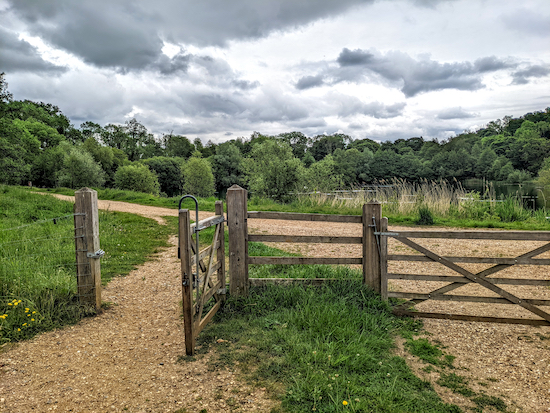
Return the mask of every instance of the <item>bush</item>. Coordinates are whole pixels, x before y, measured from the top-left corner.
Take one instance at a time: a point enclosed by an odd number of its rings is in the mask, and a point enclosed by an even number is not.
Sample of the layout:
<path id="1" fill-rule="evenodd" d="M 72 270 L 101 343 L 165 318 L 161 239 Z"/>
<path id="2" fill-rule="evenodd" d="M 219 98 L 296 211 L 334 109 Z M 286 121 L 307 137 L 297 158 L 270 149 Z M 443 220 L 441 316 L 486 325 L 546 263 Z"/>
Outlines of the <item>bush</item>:
<path id="1" fill-rule="evenodd" d="M 178 158 L 159 157 L 148 158 L 140 162 L 146 165 L 157 175 L 160 186 L 160 190 L 170 197 L 176 196 L 181 194 L 183 183 L 181 167 L 183 159 Z"/>
<path id="2" fill-rule="evenodd" d="M 434 218 L 432 213 L 428 207 L 424 206 L 420 206 L 419 209 L 419 217 L 416 222 L 417 225 L 433 225 L 434 223 Z"/>
<path id="3" fill-rule="evenodd" d="M 184 186 L 183 191 L 184 193 L 206 198 L 214 195 L 214 178 L 210 164 L 207 159 L 203 159 L 195 153 L 188 161 L 183 168 L 184 172 Z"/>
<path id="4" fill-rule="evenodd" d="M 120 189 L 130 190 L 138 192 L 151 193 L 149 194 L 158 195 L 160 187 L 157 176 L 145 165 L 141 164 L 133 164 L 120 167 L 115 174 L 115 186 Z"/>
<path id="5" fill-rule="evenodd" d="M 71 147 L 65 155 L 63 161 L 63 166 L 58 175 L 58 185 L 71 188 L 92 187 L 101 187 L 105 182 L 105 174 L 99 163 L 95 162 L 92 156 L 87 152 L 75 147 Z"/>

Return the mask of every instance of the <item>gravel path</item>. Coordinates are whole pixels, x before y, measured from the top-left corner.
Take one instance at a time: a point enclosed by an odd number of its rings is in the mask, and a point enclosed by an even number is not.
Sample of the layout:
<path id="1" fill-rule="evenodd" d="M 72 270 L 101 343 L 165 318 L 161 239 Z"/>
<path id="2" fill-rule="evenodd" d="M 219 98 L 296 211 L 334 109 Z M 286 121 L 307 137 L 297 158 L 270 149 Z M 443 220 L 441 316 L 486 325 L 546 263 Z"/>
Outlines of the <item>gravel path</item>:
<path id="1" fill-rule="evenodd" d="M 125 277 L 115 279 L 104 289 L 103 300 L 114 304 L 100 316 L 84 320 L 75 326 L 44 334 L 6 350 L 0 356 L 0 412 L 62 411 L 87 412 L 125 411 L 136 412 L 173 412 L 183 407 L 192 412 L 258 411 L 268 412 L 274 404 L 261 389 L 254 389 L 238 381 L 231 370 L 209 372 L 206 365 L 209 355 L 195 361 L 178 362 L 178 357 L 185 353 L 182 323 L 178 315 L 180 311 L 179 265 L 174 245 Z M 456 359 L 457 373 L 470 379 L 470 387 L 503 398 L 511 411 L 541 413 L 550 411 L 550 328 L 439 320 L 424 320 L 425 329 L 431 340 L 438 340 Z M 302 235 L 360 235 L 360 225 L 306 222 L 263 220 L 248 220 L 250 233 L 272 233 Z M 429 241 L 421 243 L 443 254 L 450 251 L 475 252 L 485 255 L 515 256 L 522 252 L 515 244 L 491 246 L 470 241 L 465 243 Z M 313 245 L 277 244 L 276 247 L 310 256 L 360 256 L 359 246 L 322 244 Z M 177 215 L 176 210 L 111 201 L 99 201 L 99 208 L 135 213 L 163 222 L 162 216 Z M 494 315 L 502 313 L 501 306 L 458 303 L 453 310 L 464 314 Z M 513 276 L 550 278 L 547 267 L 526 267 Z M 467 401 L 444 388 L 434 385 L 445 401 L 467 405 Z M 410 365 L 418 374 L 433 382 L 436 378 L 421 370 L 422 365 L 404 353 Z M 418 307 L 424 311 L 443 311 L 450 303 L 427 302 Z M 416 268 L 411 264 L 392 263 L 391 271 L 415 272 Z M 549 299 L 550 289 L 539 287 L 529 292 L 540 298 Z M 417 284 L 409 282 L 393 282 L 391 289 L 420 288 Z M 507 316 L 526 317 L 525 312 L 506 305 Z M 403 253 L 407 247 L 390 242 L 390 251 Z M 200 213 L 201 220 L 213 213 Z M 523 249 L 530 249 L 533 245 L 521 245 Z"/>

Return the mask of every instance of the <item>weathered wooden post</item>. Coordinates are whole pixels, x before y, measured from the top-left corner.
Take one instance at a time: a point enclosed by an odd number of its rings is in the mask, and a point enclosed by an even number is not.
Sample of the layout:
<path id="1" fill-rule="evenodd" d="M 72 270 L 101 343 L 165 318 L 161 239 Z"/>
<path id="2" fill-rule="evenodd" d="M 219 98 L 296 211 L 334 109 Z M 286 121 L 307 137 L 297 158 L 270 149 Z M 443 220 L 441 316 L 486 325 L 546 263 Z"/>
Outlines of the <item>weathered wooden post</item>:
<path id="1" fill-rule="evenodd" d="M 375 231 L 380 231 L 381 225 L 381 204 L 376 201 L 372 201 L 363 205 L 362 217 L 363 227 L 363 269 L 364 283 L 371 287 L 375 292 L 381 293 L 380 260 L 380 251 Z"/>
<path id="2" fill-rule="evenodd" d="M 388 300 L 388 288 L 387 269 L 388 261 L 387 257 L 388 253 L 388 236 L 380 236 L 380 280 L 381 284 L 380 288 L 381 296 L 383 300 Z M 388 218 L 384 216 L 381 220 L 380 232 L 388 232 Z"/>
<path id="3" fill-rule="evenodd" d="M 186 354 L 193 355 L 195 346 L 194 326 L 193 291 L 192 256 L 191 245 L 190 213 L 188 209 L 179 209 L 179 245 L 181 261 L 182 297 L 183 307 L 184 327 Z"/>
<path id="4" fill-rule="evenodd" d="M 226 288 L 226 283 L 225 260 L 225 244 L 224 223 L 222 222 L 218 225 L 220 225 L 219 247 L 218 248 L 216 254 L 217 261 L 220 262 L 220 267 L 218 271 L 218 282 L 221 284 L 222 288 Z M 224 216 L 223 201 L 216 201 L 215 206 L 215 215 Z M 221 297 L 222 301 L 225 300 L 225 294 L 222 294 Z"/>
<path id="5" fill-rule="evenodd" d="M 97 191 L 89 188 L 83 188 L 75 192 L 75 200 L 74 213 L 76 258 L 77 278 L 77 284 L 79 299 L 81 303 L 95 307 L 96 310 L 101 308 L 101 282 L 100 257 L 103 255 L 100 249 L 99 232 L 98 202 Z"/>
<path id="6" fill-rule="evenodd" d="M 229 237 L 229 265 L 230 287 L 230 294 L 236 296 L 248 296 L 249 287 L 248 270 L 248 244 L 247 221 L 247 191 L 236 184 L 228 189 L 226 197 L 227 203 L 227 217 Z"/>

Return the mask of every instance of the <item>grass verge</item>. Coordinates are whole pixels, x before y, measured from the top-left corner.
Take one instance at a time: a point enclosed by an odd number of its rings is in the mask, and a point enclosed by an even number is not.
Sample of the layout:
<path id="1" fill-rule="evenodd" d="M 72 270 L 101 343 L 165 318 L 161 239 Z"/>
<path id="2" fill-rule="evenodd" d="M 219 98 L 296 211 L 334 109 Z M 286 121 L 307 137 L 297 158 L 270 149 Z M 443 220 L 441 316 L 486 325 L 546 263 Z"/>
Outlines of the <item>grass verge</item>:
<path id="1" fill-rule="evenodd" d="M 94 312 L 79 305 L 76 287 L 73 204 L 50 197 L 44 197 L 16 187 L 0 186 L 0 257 L 2 264 L 0 268 L 0 343 L 30 338 L 37 333 L 73 323 Z M 153 220 L 129 214 L 100 211 L 100 244 L 106 253 L 101 262 L 103 283 L 109 281 L 113 276 L 126 274 L 167 243 L 168 234 L 176 234 L 176 219 L 168 219 L 169 225 L 161 226 Z"/>
<path id="2" fill-rule="evenodd" d="M 199 353 L 215 347 L 217 351 L 210 361 L 211 370 L 238 365 L 250 382 L 261 387 L 267 387 L 274 396 L 281 399 L 283 412 L 300 412 L 460 412 L 460 408 L 442 402 L 429 383 L 415 377 L 402 358 L 393 355 L 394 335 L 405 332 L 411 334 L 420 327 L 418 322 L 393 316 L 388 305 L 369 289 L 362 285 L 358 274 L 351 280 L 333 280 L 319 287 L 295 286 L 288 287 L 272 286 L 252 288 L 247 299 L 229 298 L 214 320 L 198 337 Z M 318 277 L 317 266 L 308 266 L 300 276 L 307 278 Z M 337 269 L 325 266 L 327 278 L 336 278 L 344 276 Z"/>

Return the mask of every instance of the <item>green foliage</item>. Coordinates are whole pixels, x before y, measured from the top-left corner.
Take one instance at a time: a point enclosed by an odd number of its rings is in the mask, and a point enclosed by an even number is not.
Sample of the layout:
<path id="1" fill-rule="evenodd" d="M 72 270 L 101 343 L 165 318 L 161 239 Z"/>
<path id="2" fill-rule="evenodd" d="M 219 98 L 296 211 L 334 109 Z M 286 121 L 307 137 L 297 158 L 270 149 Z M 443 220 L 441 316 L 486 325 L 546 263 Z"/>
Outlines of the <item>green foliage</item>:
<path id="1" fill-rule="evenodd" d="M 181 158 L 189 158 L 195 149 L 193 145 L 185 136 L 175 135 L 170 134 L 168 135 L 164 135 L 163 140 L 164 147 L 166 152 L 166 156 L 173 156 Z"/>
<path id="2" fill-rule="evenodd" d="M 275 201 L 284 202 L 289 201 L 292 197 L 291 192 L 295 191 L 300 188 L 304 174 L 301 162 L 293 156 L 292 150 L 288 144 L 280 141 L 270 140 L 266 140 L 262 143 L 255 145 L 251 152 L 245 167 L 248 175 L 250 190 L 257 195 L 273 198 Z"/>
<path id="3" fill-rule="evenodd" d="M 214 195 L 214 178 L 209 161 L 200 157 L 200 152 L 196 155 L 194 154 L 186 163 L 183 169 L 184 181 L 183 192 L 186 194 L 190 194 L 201 197 L 209 197 Z"/>
<path id="4" fill-rule="evenodd" d="M 160 186 L 157 177 L 146 165 L 135 163 L 120 167 L 115 174 L 115 184 L 117 188 L 140 192 L 148 193 L 154 195 L 158 195 Z"/>
<path id="5" fill-rule="evenodd" d="M 306 191 L 321 191 L 323 192 L 337 189 L 342 185 L 343 176 L 336 173 L 336 164 L 332 155 L 327 155 L 324 159 L 311 165 L 309 168 L 305 170 L 305 177 L 304 181 Z"/>
<path id="6" fill-rule="evenodd" d="M 418 212 L 419 216 L 416 222 L 417 225 L 432 225 L 435 223 L 433 215 L 429 208 L 425 206 L 421 205 L 419 208 Z"/>
<path id="7" fill-rule="evenodd" d="M 179 158 L 171 158 L 158 156 L 143 160 L 142 163 L 148 166 L 157 176 L 160 186 L 160 191 L 170 197 L 182 194 L 183 180 L 182 167 L 183 159 Z"/>
<path id="8" fill-rule="evenodd" d="M 6 118 L 0 118 L 0 152 L 2 155 L 0 158 L 0 183 L 9 184 L 21 184 L 30 179 L 31 162 L 39 152 L 40 147 L 40 143 L 37 138 L 30 134 L 30 132 L 22 126 Z"/>
<path id="9" fill-rule="evenodd" d="M 245 174 L 243 166 L 243 157 L 237 146 L 231 142 L 227 142 L 219 145 L 216 149 L 216 153 L 212 158 L 212 167 L 215 180 L 216 190 L 219 192 L 225 190 L 235 184 L 241 186 L 243 186 L 245 182 Z"/>
<path id="10" fill-rule="evenodd" d="M 91 187 L 98 187 L 103 186 L 105 179 L 105 175 L 101 167 L 93 158 L 89 153 L 77 147 L 70 147 L 64 157 L 62 167 L 58 172 L 57 181 L 59 185 L 72 188 Z"/>

